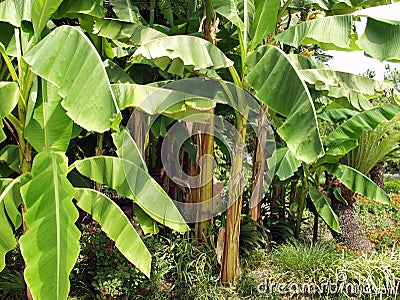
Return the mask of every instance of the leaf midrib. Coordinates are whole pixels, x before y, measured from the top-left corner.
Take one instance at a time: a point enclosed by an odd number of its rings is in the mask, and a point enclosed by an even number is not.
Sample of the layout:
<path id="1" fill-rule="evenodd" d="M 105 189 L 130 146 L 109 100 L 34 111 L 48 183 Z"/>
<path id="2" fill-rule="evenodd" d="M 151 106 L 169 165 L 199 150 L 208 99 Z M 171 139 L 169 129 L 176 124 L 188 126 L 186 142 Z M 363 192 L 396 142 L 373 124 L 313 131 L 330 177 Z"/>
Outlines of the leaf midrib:
<path id="1" fill-rule="evenodd" d="M 55 208 L 56 222 L 56 230 L 57 246 L 56 244 L 57 250 L 57 282 L 56 281 L 57 300 L 59 299 L 60 283 L 60 269 L 61 261 L 60 248 L 61 238 L 60 233 L 61 235 L 60 225 L 60 221 L 59 192 L 57 176 L 57 163 L 54 156 L 51 156 L 53 173 L 54 191 Z"/>

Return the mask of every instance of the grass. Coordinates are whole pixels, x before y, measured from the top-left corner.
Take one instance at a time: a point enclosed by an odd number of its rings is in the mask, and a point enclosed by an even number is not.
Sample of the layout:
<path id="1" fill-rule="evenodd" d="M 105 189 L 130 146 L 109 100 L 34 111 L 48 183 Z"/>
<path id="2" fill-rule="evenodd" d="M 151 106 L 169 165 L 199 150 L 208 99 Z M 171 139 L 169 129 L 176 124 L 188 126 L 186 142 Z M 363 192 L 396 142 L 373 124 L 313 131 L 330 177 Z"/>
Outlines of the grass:
<path id="1" fill-rule="evenodd" d="M 397 297 L 400 293 L 400 257 L 398 253 L 376 253 L 357 257 L 335 248 L 330 248 L 325 244 L 288 244 L 277 247 L 272 253 L 258 253 L 250 259 L 244 269 L 247 279 L 241 278 L 248 284 L 252 284 L 250 289 L 247 285 L 247 290 L 243 295 L 252 295 L 254 299 L 299 299 L 312 297 L 314 299 L 371 299 L 379 298 L 386 299 L 396 299 L 394 292 L 398 289 Z M 264 262 L 260 268 L 260 261 Z M 394 293 L 388 295 L 388 291 Z"/>

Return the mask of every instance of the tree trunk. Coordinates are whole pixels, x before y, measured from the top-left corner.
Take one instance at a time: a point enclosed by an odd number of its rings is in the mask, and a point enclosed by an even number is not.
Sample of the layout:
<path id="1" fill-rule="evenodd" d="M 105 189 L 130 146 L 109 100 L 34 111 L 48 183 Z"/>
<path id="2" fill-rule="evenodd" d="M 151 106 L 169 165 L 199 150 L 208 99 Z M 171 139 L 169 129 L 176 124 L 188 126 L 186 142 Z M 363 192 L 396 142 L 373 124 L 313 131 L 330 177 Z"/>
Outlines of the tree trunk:
<path id="1" fill-rule="evenodd" d="M 204 39 L 215 45 L 216 43 L 216 34 L 217 26 L 215 10 L 214 9 L 211 0 L 205 0 L 203 3 L 205 16 L 204 17 L 203 29 L 204 33 Z"/>
<path id="2" fill-rule="evenodd" d="M 339 234 L 336 232 L 332 231 L 332 235 L 338 238 L 349 248 L 354 248 L 360 251 L 368 251 L 372 250 L 372 245 L 370 241 L 367 236 L 363 233 L 362 228 L 363 226 L 360 220 L 356 218 L 355 214 L 354 205 L 356 199 L 352 192 L 337 180 L 333 182 L 333 187 L 340 187 L 343 198 L 349 203 L 346 205 L 338 201 L 337 201 L 335 197 L 331 195 L 330 197 L 332 201 L 331 206 L 334 211 L 338 217 L 339 221 L 339 225 L 343 233 Z"/>
<path id="3" fill-rule="evenodd" d="M 265 153 L 265 149 L 267 141 L 267 127 L 268 122 L 266 114 L 268 108 L 265 104 L 261 104 L 262 109 L 260 110 L 260 114 L 258 120 L 258 132 L 257 137 L 255 140 L 255 147 L 253 159 L 252 173 L 252 177 L 251 196 L 249 203 L 249 214 L 254 221 L 259 222 L 261 221 L 261 204 L 263 196 L 264 176 L 266 160 Z"/>
<path id="4" fill-rule="evenodd" d="M 200 135 L 200 139 L 198 145 L 200 152 L 199 158 L 202 157 L 201 176 L 201 184 L 199 190 L 199 202 L 205 202 L 201 206 L 199 210 L 198 221 L 195 227 L 195 236 L 198 240 L 203 242 L 207 242 L 208 232 L 208 228 L 212 223 L 212 219 L 205 220 L 204 218 L 214 209 L 209 205 L 213 204 L 211 202 L 205 203 L 209 200 L 213 198 L 213 163 L 214 147 L 213 124 L 213 115 L 214 111 L 213 109 L 209 112 L 210 116 L 209 120 L 204 129 Z"/>
<path id="5" fill-rule="evenodd" d="M 203 130 L 200 135 L 200 139 L 198 142 L 198 148 L 201 152 L 199 157 L 203 157 L 203 165 L 201 171 L 201 185 L 199 189 L 199 202 L 205 202 L 213 198 L 213 163 L 214 147 L 213 124 L 213 117 L 214 111 L 213 109 L 209 112 L 210 116 L 208 124 L 205 125 L 208 130 Z M 204 8 L 204 21 L 203 25 L 204 39 L 215 45 L 216 43 L 216 14 L 211 0 L 206 0 L 203 2 Z M 207 242 L 208 228 L 212 222 L 212 219 L 207 220 L 203 220 L 203 215 L 206 215 L 208 211 L 212 211 L 212 207 L 207 206 L 211 204 L 202 205 L 199 210 L 198 220 L 201 220 L 195 224 L 195 238 L 203 242 Z"/>
<path id="6" fill-rule="evenodd" d="M 375 183 L 382 189 L 384 189 L 384 175 L 385 173 L 384 162 L 380 161 L 382 162 L 379 162 L 373 167 L 369 173 L 370 175 L 370 179 Z"/>
<path id="7" fill-rule="evenodd" d="M 232 160 L 231 174 L 229 182 L 230 186 L 229 195 L 229 205 L 226 216 L 226 225 L 224 243 L 222 258 L 221 275 L 221 282 L 224 284 L 236 284 L 239 276 L 239 244 L 240 228 L 242 204 L 242 188 L 244 183 L 243 172 L 243 155 L 246 130 L 246 118 L 237 117 L 237 123 L 236 127 L 242 140 L 235 144 Z"/>

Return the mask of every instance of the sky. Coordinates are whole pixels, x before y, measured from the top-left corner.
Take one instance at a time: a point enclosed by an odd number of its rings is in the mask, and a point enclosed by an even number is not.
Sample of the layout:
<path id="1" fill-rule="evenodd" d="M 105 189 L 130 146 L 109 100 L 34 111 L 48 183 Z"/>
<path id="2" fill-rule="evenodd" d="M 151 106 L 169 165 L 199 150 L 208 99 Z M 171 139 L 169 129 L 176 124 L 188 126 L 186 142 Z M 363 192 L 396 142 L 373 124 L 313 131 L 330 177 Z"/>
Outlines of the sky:
<path id="1" fill-rule="evenodd" d="M 384 79 L 385 66 L 389 64 L 391 69 L 395 68 L 400 69 L 400 63 L 378 62 L 380 61 L 365 56 L 362 51 L 347 52 L 339 51 L 327 51 L 326 53 L 334 57 L 328 63 L 331 68 L 335 70 L 357 74 L 364 73 L 369 69 L 375 71 L 376 75 L 375 79 L 382 80 Z M 400 3 L 396 3 L 388 6 L 383 6 L 362 10 L 355 13 L 355 15 L 360 15 L 367 14 L 376 18 L 388 19 L 400 21 Z M 362 17 L 360 22 L 356 22 L 357 32 L 359 36 L 361 36 L 366 26 L 366 18 Z"/>
<path id="2" fill-rule="evenodd" d="M 335 70 L 340 71 L 357 74 L 361 74 L 365 73 L 368 69 L 372 70 L 376 72 L 376 76 L 374 78 L 378 80 L 384 80 L 384 75 L 385 67 L 388 63 L 392 71 L 395 67 L 400 71 L 400 63 L 396 63 L 380 62 L 378 60 L 370 58 L 365 56 L 362 51 L 349 52 L 335 51 L 327 51 L 326 53 L 334 57 L 328 62 L 329 67 Z"/>

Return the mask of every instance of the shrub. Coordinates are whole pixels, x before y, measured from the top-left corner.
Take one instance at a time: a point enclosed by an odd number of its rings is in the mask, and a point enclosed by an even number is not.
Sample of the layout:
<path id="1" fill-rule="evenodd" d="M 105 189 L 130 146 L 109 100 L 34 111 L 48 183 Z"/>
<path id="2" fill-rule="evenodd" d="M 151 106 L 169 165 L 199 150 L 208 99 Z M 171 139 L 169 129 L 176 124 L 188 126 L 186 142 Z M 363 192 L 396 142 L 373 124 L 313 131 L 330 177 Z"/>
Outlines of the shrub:
<path id="1" fill-rule="evenodd" d="M 385 187 L 385 191 L 388 193 L 400 193 L 400 179 L 398 178 L 386 177 L 384 180 Z"/>

